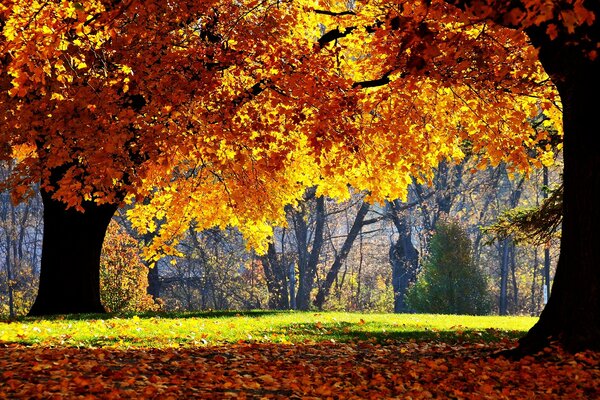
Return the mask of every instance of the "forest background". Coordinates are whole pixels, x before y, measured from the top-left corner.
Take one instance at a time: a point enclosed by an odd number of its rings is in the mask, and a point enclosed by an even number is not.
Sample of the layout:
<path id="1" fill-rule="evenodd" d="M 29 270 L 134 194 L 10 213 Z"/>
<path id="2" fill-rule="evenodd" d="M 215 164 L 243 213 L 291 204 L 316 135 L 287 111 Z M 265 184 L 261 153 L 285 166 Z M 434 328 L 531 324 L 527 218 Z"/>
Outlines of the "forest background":
<path id="1" fill-rule="evenodd" d="M 548 189 L 559 186 L 562 167 L 559 150 L 555 149 L 557 156 L 527 176 L 510 173 L 504 164 L 479 170 L 468 156 L 459 164 L 441 163 L 432 185 L 414 184 L 410 186 L 408 199 L 372 205 L 364 201 L 365 193 L 354 193 L 349 200 L 341 202 L 315 195 L 315 191 L 309 189 L 298 206 L 286 208 L 288 227 L 278 227 L 265 255 L 259 255 L 249 249 L 236 229 L 196 231 L 192 224 L 178 247 L 181 256 L 165 256 L 153 265 L 143 259 L 141 250 L 152 238 L 151 234 L 139 236 L 125 218 L 126 209 L 121 210 L 110 225 L 102 256 L 102 300 L 107 309 L 114 312 L 155 310 L 174 311 L 245 309 L 316 309 L 388 312 L 411 312 L 415 311 L 512 315 L 539 315 L 547 299 L 546 284 L 552 280 L 558 249 L 558 239 L 553 239 L 541 244 L 521 243 L 511 236 L 498 238 L 481 228 L 494 224 L 506 210 L 536 208 L 548 194 Z M 26 315 L 37 294 L 43 223 L 41 198 L 35 196 L 27 202 L 15 205 L 11 202 L 9 192 L 0 196 L 0 315 L 7 316 Z M 458 226 L 464 237 L 451 239 L 450 248 L 462 239 L 466 239 L 468 256 L 485 283 L 485 291 L 466 303 L 485 305 L 476 311 L 471 307 L 454 308 L 456 299 L 438 309 L 406 301 L 407 290 L 424 276 L 423 266 L 430 257 L 430 243 L 440 220 Z M 5 162 L 0 169 L 0 175 L 9 176 L 11 166 Z M 469 285 L 477 278 L 457 269 Z"/>

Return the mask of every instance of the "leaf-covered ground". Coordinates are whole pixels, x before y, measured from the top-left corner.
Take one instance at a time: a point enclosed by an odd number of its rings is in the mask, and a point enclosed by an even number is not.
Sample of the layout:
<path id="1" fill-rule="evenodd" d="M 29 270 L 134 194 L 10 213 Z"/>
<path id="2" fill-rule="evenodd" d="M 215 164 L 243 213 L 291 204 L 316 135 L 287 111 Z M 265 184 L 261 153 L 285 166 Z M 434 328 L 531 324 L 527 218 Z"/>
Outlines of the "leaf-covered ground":
<path id="1" fill-rule="evenodd" d="M 342 343 L 288 344 L 248 343 L 178 349 L 150 349 L 122 350 L 99 348 L 62 348 L 11 346 L 0 348 L 0 398 L 101 398 L 112 399 L 127 398 L 170 399 L 196 398 L 353 399 L 411 398 L 522 399 L 594 399 L 600 397 L 600 371 L 598 354 L 585 353 L 572 356 L 555 352 L 545 359 L 526 358 L 517 362 L 490 357 L 492 351 L 505 347 L 504 343 L 488 344 L 448 345 L 443 343 L 417 342 L 382 344 L 369 342 Z"/>
<path id="2" fill-rule="evenodd" d="M 160 342 L 152 338 L 144 323 L 155 324 L 157 337 L 179 324 L 189 323 L 190 319 L 127 319 L 43 321 L 27 320 L 0 325 L 0 333 L 5 339 L 0 340 L 0 398 L 105 398 L 186 399 L 190 398 L 309 399 L 382 399 L 386 398 L 495 399 L 600 399 L 600 353 L 567 354 L 557 349 L 548 349 L 540 354 L 516 362 L 495 356 L 498 351 L 514 347 L 515 341 L 508 332 L 490 328 L 480 332 L 459 326 L 441 332 L 438 328 L 453 322 L 451 317 L 406 317 L 426 319 L 422 338 L 415 331 L 412 338 L 387 331 L 406 318 L 388 315 L 388 324 L 378 325 L 378 331 L 372 328 L 379 317 L 370 315 L 300 314 L 292 325 L 264 326 L 265 332 L 274 332 L 255 339 L 242 338 L 243 331 L 226 339 L 209 342 L 175 341 Z M 61 329 L 89 326 L 91 335 L 94 327 L 112 323 L 116 341 L 92 341 L 78 337 L 73 341 Z M 239 331 L 235 321 L 245 326 L 247 316 L 228 316 L 215 325 L 222 330 Z M 298 329 L 298 336 L 282 336 L 280 329 Z M 208 322 L 207 318 L 195 317 L 194 323 Z M 14 333 L 21 336 L 16 340 L 5 340 Z M 206 338 L 217 333 L 209 330 L 205 332 Z M 145 335 L 145 343 L 133 339 Z M 106 331 L 99 330 L 99 336 L 106 335 Z M 34 334 L 47 334 L 31 339 Z"/>

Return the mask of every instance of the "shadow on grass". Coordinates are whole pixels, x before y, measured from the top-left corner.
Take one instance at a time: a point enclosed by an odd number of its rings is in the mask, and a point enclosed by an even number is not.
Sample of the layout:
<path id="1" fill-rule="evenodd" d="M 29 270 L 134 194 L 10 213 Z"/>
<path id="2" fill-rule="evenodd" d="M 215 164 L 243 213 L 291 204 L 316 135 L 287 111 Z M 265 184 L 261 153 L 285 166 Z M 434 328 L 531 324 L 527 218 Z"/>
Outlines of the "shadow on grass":
<path id="1" fill-rule="evenodd" d="M 384 328 L 378 324 L 369 322 L 362 324 L 343 322 L 335 323 L 293 323 L 281 327 L 276 333 L 292 338 L 304 338 L 314 340 L 345 342 L 360 341 L 370 341 L 382 344 L 393 342 L 424 341 L 433 341 L 451 344 L 458 343 L 474 343 L 483 342 L 487 343 L 518 339 L 525 335 L 526 331 L 504 330 L 490 328 L 482 330 L 470 329 L 451 329 L 447 330 L 427 329 L 415 329 L 409 326 L 405 327 L 399 326 L 392 329 L 388 326 Z"/>

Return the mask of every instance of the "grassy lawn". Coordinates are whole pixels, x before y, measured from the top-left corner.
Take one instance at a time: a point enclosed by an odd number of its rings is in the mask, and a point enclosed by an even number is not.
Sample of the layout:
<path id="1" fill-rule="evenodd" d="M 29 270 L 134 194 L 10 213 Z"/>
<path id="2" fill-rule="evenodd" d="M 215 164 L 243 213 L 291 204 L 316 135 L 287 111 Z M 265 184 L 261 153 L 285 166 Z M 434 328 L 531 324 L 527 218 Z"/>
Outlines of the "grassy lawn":
<path id="1" fill-rule="evenodd" d="M 93 315 L 39 319 L 24 318 L 14 322 L 0 322 L 0 342 L 19 343 L 25 345 L 34 345 L 72 347 L 153 348 L 214 345 L 244 342 L 295 344 L 327 341 L 338 342 L 347 342 L 368 340 L 383 343 L 387 341 L 423 340 L 480 342 L 490 342 L 516 338 L 523 335 L 538 319 L 529 317 L 467 316 L 445 315 L 392 314 L 374 314 L 331 312 L 286 312 L 252 311 L 244 312 L 165 313 L 122 316 L 105 316 Z"/>

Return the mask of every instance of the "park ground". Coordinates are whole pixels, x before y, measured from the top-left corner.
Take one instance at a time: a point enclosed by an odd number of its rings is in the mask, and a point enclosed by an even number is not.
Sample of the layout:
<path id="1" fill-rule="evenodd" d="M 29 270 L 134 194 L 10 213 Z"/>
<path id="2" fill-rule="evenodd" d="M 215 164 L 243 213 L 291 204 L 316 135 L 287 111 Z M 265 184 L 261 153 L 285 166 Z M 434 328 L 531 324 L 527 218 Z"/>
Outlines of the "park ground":
<path id="1" fill-rule="evenodd" d="M 516 342 L 537 320 L 529 317 L 490 317 L 333 313 L 265 312 L 234 313 L 206 312 L 193 314 L 149 314 L 137 315 L 60 317 L 49 319 L 24 319 L 0 322 L 0 398 L 55 398 L 112 399 L 129 398 L 166 399 L 200 398 L 297 399 L 419 399 L 424 398 L 461 399 L 600 399 L 600 354 L 591 352 L 568 354 L 554 346 L 516 361 L 504 358 L 498 353 L 516 346 Z"/>

